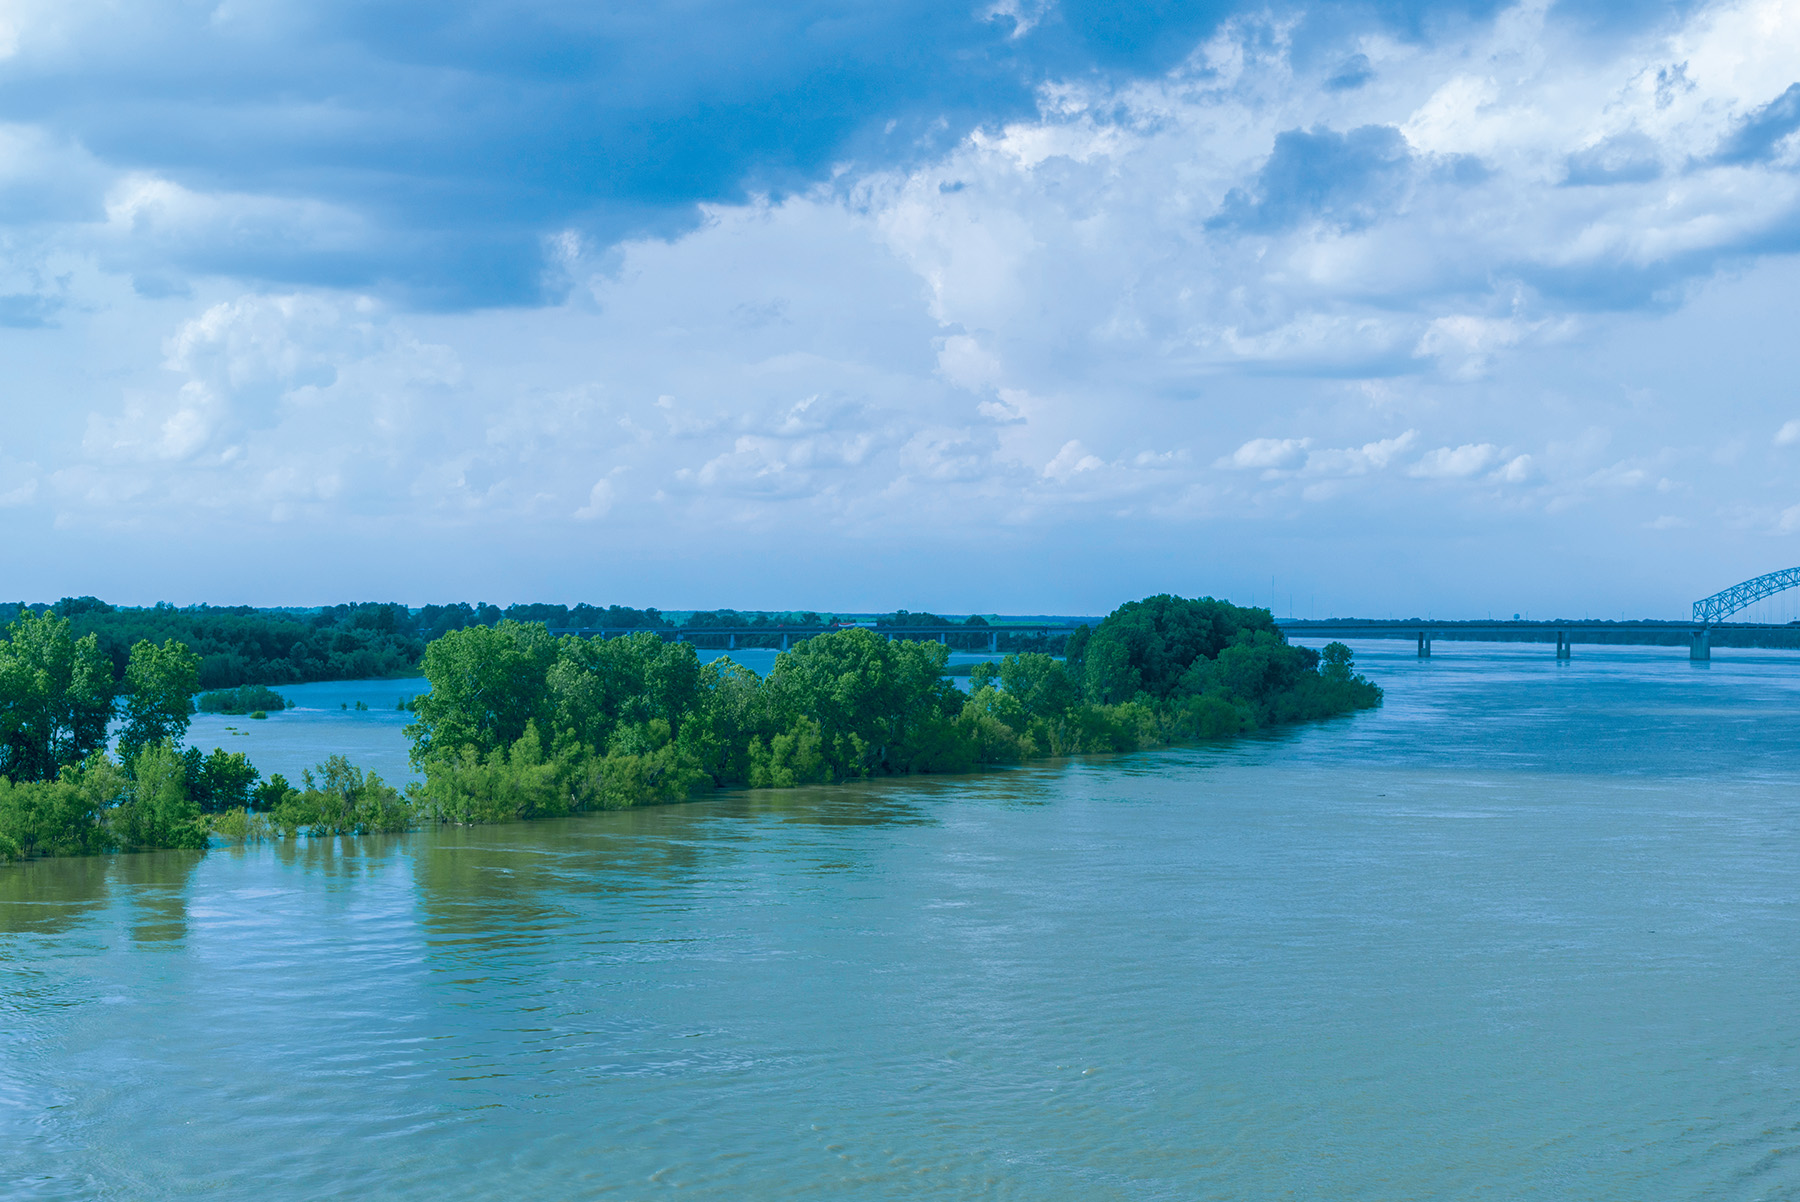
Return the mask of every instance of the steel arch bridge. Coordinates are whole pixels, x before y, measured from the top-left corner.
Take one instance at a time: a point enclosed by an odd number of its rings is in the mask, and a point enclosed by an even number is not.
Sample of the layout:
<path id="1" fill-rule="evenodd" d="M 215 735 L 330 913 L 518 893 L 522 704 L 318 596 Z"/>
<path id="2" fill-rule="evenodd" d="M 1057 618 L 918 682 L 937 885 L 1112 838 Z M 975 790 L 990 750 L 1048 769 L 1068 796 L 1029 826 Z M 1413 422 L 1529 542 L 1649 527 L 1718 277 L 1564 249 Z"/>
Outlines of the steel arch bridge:
<path id="1" fill-rule="evenodd" d="M 1800 587 L 1800 566 L 1762 575 L 1740 583 L 1694 603 L 1693 608 L 1693 622 L 1700 627 L 1713 624 L 1761 599 L 1791 588 Z"/>

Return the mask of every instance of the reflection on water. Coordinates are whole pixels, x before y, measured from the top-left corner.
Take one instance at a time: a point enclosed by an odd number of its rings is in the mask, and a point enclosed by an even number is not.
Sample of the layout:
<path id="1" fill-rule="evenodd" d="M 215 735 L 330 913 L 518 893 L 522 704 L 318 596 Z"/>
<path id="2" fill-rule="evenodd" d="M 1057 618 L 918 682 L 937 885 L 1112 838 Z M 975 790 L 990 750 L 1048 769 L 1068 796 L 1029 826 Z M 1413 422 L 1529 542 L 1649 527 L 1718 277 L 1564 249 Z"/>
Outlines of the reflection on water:
<path id="1" fill-rule="evenodd" d="M 132 911 L 129 928 L 131 939 L 141 943 L 171 942 L 183 940 L 188 933 L 187 892 L 193 873 L 204 853 L 188 850 L 174 850 L 116 856 L 112 861 L 120 894 L 129 898 Z"/>
<path id="2" fill-rule="evenodd" d="M 114 858 L 86 857 L 63 860 L 40 860 L 0 867 L 0 933 L 55 933 L 67 930 L 72 924 L 105 908 L 110 902 L 108 887 L 113 871 Z M 12 949 L 0 943 L 0 955 Z"/>
<path id="3" fill-rule="evenodd" d="M 1669 652 L 1618 648 L 1557 666 L 1546 652 L 1442 645 L 1428 662 L 1402 644 L 1357 649 L 1390 690 L 1381 712 L 1234 743 L 950 778 L 719 796 L 702 803 L 521 825 L 12 866 L 0 883 L 0 1197 L 636 1198 L 676 1191 L 706 1199 L 1770 1198 L 1800 1196 L 1800 1037 L 1800 658 L 1736 653 L 1699 673 Z"/>

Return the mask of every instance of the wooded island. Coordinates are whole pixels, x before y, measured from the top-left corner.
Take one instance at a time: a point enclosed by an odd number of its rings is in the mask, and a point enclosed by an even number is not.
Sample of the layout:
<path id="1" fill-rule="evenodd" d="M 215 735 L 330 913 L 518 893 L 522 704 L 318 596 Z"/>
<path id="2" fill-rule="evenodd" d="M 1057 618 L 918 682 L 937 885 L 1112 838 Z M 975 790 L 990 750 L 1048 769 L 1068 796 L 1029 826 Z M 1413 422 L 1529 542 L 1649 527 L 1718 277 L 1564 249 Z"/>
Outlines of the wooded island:
<path id="1" fill-rule="evenodd" d="M 447 631 L 426 644 L 421 665 L 432 689 L 415 700 L 411 757 L 424 779 L 402 792 L 332 755 L 297 788 L 278 775 L 265 782 L 242 755 L 180 747 L 199 688 L 199 656 L 173 640 L 133 645 L 117 678 L 93 633 L 76 638 L 68 616 L 23 612 L 0 645 L 0 858 L 206 845 L 212 836 L 357 834 L 434 823 L 498 822 L 684 800 L 720 788 L 774 788 L 916 774 L 960 773 L 1047 757 L 1135 750 L 1338 715 L 1380 704 L 1381 690 L 1354 671 L 1348 647 L 1336 642 L 1320 652 L 1288 644 L 1267 610 L 1162 595 L 1127 604 L 1068 638 L 1065 659 L 1027 651 L 973 666 L 967 693 L 946 677 L 947 647 L 856 628 L 818 635 L 780 654 L 765 678 L 724 656 L 704 664 L 693 646 L 650 631 L 604 641 L 552 635 L 544 623 L 504 620 Z M 117 718 L 116 758 L 109 753 L 108 728 Z"/>

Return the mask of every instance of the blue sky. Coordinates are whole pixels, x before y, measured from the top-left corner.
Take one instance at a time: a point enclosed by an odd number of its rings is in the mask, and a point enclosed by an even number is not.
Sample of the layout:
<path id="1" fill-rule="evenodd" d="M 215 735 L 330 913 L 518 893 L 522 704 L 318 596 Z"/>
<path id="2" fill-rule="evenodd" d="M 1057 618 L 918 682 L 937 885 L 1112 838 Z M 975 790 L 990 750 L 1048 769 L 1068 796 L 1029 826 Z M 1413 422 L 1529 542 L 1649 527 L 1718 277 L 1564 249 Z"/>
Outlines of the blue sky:
<path id="1" fill-rule="evenodd" d="M 1696 596 L 1800 559 L 1800 420 L 1794 326 L 1800 260 L 1800 10 L 1781 3 L 1268 6 L 1070 3 L 574 3 L 0 0 L 0 499 L 15 595 L 279 604 L 359 598 L 1090 612 L 1150 591 L 1212 593 L 1305 613 L 1681 615 Z"/>

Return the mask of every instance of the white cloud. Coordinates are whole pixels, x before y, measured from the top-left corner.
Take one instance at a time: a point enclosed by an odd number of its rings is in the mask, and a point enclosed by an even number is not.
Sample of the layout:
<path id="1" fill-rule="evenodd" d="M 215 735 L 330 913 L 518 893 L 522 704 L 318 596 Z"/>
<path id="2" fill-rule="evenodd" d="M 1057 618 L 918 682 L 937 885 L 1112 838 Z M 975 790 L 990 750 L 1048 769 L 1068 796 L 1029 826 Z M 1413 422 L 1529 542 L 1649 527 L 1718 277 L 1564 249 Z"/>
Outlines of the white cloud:
<path id="1" fill-rule="evenodd" d="M 1521 454 L 1511 459 L 1494 473 L 1494 478 L 1505 483 L 1522 483 L 1530 479 L 1534 473 L 1534 464 L 1531 454 Z"/>
<path id="2" fill-rule="evenodd" d="M 1316 450 L 1309 453 L 1302 470 L 1306 476 L 1360 476 L 1383 471 L 1416 442 L 1418 435 L 1417 430 L 1407 430 L 1399 435 L 1354 447 Z"/>
<path id="3" fill-rule="evenodd" d="M 857 170 L 783 200 L 711 206 L 693 231 L 607 246 L 557 225 L 543 236 L 547 273 L 569 288 L 565 302 L 535 309 L 416 313 L 330 287 L 274 287 L 222 274 L 207 254 L 227 244 L 315 264 L 374 235 L 356 211 L 303 197 L 208 190 L 200 177 L 117 170 L 28 126 L 0 126 L 0 199 L 67 171 L 92 213 L 11 243 L 0 307 L 16 292 L 22 322 L 67 299 L 63 349 L 137 340 L 67 407 L 87 437 L 46 434 L 29 474 L 0 477 L 0 495 L 75 523 L 218 511 L 337 529 L 355 519 L 496 533 L 558 523 L 586 538 L 685 538 L 722 528 L 829 530 L 872 546 L 959 529 L 1083 530 L 1094 546 L 1121 530 L 1260 519 L 1258 538 L 1328 497 L 1347 523 L 1408 511 L 1441 528 L 1503 510 L 1524 522 L 1558 505 L 1617 506 L 1610 530 L 1634 536 L 1671 504 L 1657 489 L 1733 499 L 1770 484 L 1660 444 L 1705 404 L 1722 437 L 1764 440 L 1783 415 L 1639 361 L 1684 338 L 1702 366 L 1733 320 L 1691 325 L 1718 262 L 1754 262 L 1800 214 L 1800 179 L 1780 160 L 1716 161 L 1722 147 L 1800 74 L 1785 8 L 1716 4 L 1654 33 L 1609 43 L 1559 37 L 1536 6 L 1438 42 L 1351 38 L 1369 68 L 1362 86 L 1326 87 L 1325 70 L 1288 56 L 1285 24 L 1243 17 L 1166 75 L 1114 88 L 1086 77 L 1044 88 L 1038 114 L 983 131 L 907 169 Z M 1779 427 L 1776 445 L 1800 443 L 1800 418 Z"/>
<path id="4" fill-rule="evenodd" d="M 1409 471 L 1410 476 L 1432 479 L 1466 479 L 1484 472 L 1501 457 L 1500 449 L 1492 444 L 1483 443 L 1438 448 L 1428 452 L 1419 459 Z"/>
<path id="5" fill-rule="evenodd" d="M 587 503 L 573 512 L 573 517 L 581 521 L 594 521 L 604 517 L 612 507 L 614 495 L 614 486 L 610 480 L 604 478 L 594 483 L 589 493 Z"/>
<path id="6" fill-rule="evenodd" d="M 1080 473 L 1093 471 L 1104 466 L 1101 460 L 1087 451 L 1079 440 L 1070 440 L 1061 447 L 1058 452 L 1041 470 L 1044 477 L 1064 483 Z"/>
<path id="7" fill-rule="evenodd" d="M 1312 444 L 1309 438 L 1289 439 L 1257 438 L 1243 444 L 1229 456 L 1219 461 L 1215 466 L 1242 469 L 1279 469 L 1296 467 L 1304 462 L 1306 449 Z"/>

